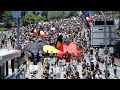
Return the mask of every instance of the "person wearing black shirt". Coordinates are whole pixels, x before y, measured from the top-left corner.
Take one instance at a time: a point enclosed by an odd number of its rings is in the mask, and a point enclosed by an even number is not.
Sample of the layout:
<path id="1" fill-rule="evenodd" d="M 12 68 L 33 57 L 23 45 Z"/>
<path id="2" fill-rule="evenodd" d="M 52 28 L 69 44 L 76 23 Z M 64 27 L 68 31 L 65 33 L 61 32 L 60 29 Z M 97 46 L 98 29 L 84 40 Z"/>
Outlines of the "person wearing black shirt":
<path id="1" fill-rule="evenodd" d="M 91 62 L 91 71 L 95 70 L 94 69 L 94 64 L 95 63 Z"/>
<path id="2" fill-rule="evenodd" d="M 93 49 L 91 49 L 90 52 L 91 55 L 93 55 Z"/>
<path id="3" fill-rule="evenodd" d="M 84 62 L 82 65 L 82 66 L 83 71 L 86 67 L 86 64 Z"/>
<path id="4" fill-rule="evenodd" d="M 96 68 L 97 71 L 99 68 L 99 63 L 97 61 L 96 65 L 95 69 Z"/>
<path id="5" fill-rule="evenodd" d="M 48 57 L 49 55 L 48 50 L 45 56 Z"/>
<path id="6" fill-rule="evenodd" d="M 79 72 L 77 71 L 76 70 L 75 74 L 78 78 L 79 76 Z"/>
<path id="7" fill-rule="evenodd" d="M 95 79 L 96 71 L 94 69 L 92 76 L 93 74 L 93 79 Z"/>

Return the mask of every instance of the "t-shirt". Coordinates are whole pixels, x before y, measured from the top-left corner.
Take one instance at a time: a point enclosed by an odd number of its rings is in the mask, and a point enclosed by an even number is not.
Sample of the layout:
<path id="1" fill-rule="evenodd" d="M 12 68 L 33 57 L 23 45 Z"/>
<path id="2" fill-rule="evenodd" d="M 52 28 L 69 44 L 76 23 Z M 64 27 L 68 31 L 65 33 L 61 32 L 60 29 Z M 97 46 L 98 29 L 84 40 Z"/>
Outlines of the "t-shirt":
<path id="1" fill-rule="evenodd" d="M 73 60 L 73 65 L 77 66 L 75 65 L 77 65 L 77 60 Z"/>
<path id="2" fill-rule="evenodd" d="M 98 79 L 98 74 L 96 74 L 95 77 L 96 78 Z"/>
<path id="3" fill-rule="evenodd" d="M 66 62 L 65 59 L 62 59 L 62 65 L 65 65 Z"/>
<path id="4" fill-rule="evenodd" d="M 55 73 L 53 76 L 53 79 L 58 79 L 57 75 Z"/>
<path id="5" fill-rule="evenodd" d="M 61 64 L 61 60 L 59 60 L 59 66 L 61 66 L 62 62 Z"/>
<path id="6" fill-rule="evenodd" d="M 63 69 L 63 71 L 66 71 L 67 70 L 67 66 L 64 66 Z"/>

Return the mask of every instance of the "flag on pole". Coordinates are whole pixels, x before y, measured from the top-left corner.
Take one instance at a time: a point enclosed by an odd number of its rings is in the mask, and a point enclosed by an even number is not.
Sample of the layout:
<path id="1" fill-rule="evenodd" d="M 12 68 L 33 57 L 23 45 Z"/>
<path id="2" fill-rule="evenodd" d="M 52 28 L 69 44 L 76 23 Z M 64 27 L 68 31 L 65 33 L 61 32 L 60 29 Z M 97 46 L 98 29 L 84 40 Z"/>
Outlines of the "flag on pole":
<path id="1" fill-rule="evenodd" d="M 80 18 L 83 22 L 86 28 L 89 28 L 90 26 L 87 20 L 86 19 L 86 18 L 83 11 L 79 11 L 78 13 L 80 17 Z"/>
<path id="2" fill-rule="evenodd" d="M 38 34 L 38 29 L 34 28 L 32 31 L 33 34 Z"/>
<path id="3" fill-rule="evenodd" d="M 62 35 L 59 35 L 57 41 L 56 45 L 56 49 L 61 50 L 59 51 L 63 51 L 63 46 L 62 39 Z"/>
<path id="4" fill-rule="evenodd" d="M 91 17 L 88 13 L 86 16 L 86 19 L 88 22 L 91 21 Z"/>
<path id="5" fill-rule="evenodd" d="M 38 32 L 38 35 L 40 38 L 46 36 L 46 33 L 45 32 L 41 30 L 41 31 Z"/>
<path id="6" fill-rule="evenodd" d="M 59 42 L 61 41 L 58 41 L 56 46 L 56 50 L 57 49 L 61 51 L 63 51 L 63 44 Z"/>

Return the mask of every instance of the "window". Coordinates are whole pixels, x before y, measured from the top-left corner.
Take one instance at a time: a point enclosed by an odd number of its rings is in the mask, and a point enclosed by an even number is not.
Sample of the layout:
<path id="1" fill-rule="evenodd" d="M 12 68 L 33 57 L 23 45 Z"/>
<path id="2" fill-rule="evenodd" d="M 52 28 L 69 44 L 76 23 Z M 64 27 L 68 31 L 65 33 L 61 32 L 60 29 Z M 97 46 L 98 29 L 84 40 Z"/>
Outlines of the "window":
<path id="1" fill-rule="evenodd" d="M 100 29 L 98 30 L 102 30 L 104 29 Z"/>
<path id="2" fill-rule="evenodd" d="M 104 25 L 104 21 L 95 21 L 95 25 Z M 106 24 L 109 25 L 114 25 L 114 21 L 106 21 Z"/>

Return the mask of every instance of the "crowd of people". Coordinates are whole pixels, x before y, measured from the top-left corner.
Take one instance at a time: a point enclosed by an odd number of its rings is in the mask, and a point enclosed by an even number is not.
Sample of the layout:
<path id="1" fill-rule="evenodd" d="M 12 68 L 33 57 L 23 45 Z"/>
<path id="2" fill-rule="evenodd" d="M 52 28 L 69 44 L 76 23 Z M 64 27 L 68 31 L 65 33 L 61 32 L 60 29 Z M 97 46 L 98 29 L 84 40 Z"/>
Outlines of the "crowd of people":
<path id="1" fill-rule="evenodd" d="M 0 49 L 5 48 L 3 47 L 7 47 L 7 42 L 8 44 L 9 39 L 6 34 L 3 33 L 3 35 L 1 31 L 0 38 Z"/>
<path id="2" fill-rule="evenodd" d="M 50 64 L 47 62 L 45 64 L 44 66 L 43 64 L 44 68 L 42 78 L 43 79 L 80 79 L 79 72 L 77 70 L 77 60 L 74 60 L 69 63 L 69 64 L 65 62 L 67 61 L 63 58 L 61 59 L 57 62 L 56 60 L 54 63 Z M 48 61 L 47 58 L 46 60 Z"/>
<path id="3" fill-rule="evenodd" d="M 87 28 L 85 28 L 84 23 L 81 21 L 79 16 L 77 16 L 75 17 L 68 18 L 66 19 L 52 20 L 47 22 L 37 23 L 26 26 L 20 27 L 19 34 L 20 35 L 19 38 L 20 48 L 22 51 L 23 57 L 25 54 L 26 58 L 27 56 L 29 61 L 35 61 L 37 57 L 35 57 L 35 53 L 34 52 L 32 56 L 31 54 L 31 50 L 26 46 L 28 45 L 32 42 L 42 42 L 48 45 L 51 45 L 55 47 L 57 41 L 57 37 L 60 35 L 64 36 L 63 37 L 63 41 L 62 43 L 66 45 L 69 45 L 70 42 L 74 42 L 77 46 L 77 49 L 82 51 L 78 59 L 74 54 L 75 53 L 71 54 L 71 58 L 70 62 L 66 62 L 66 58 L 68 58 L 68 52 L 61 58 L 57 57 L 57 54 L 51 53 L 45 53 L 43 56 L 43 53 L 41 49 L 39 51 L 39 62 L 43 63 L 42 64 L 43 71 L 42 78 L 45 79 L 59 79 L 62 77 L 65 79 L 102 79 L 102 74 L 103 74 L 99 67 L 99 57 L 97 60 L 98 62 L 94 64 L 93 62 L 88 63 L 84 58 L 84 54 L 88 54 L 92 56 L 93 54 L 93 50 L 91 46 L 89 41 L 87 40 L 88 36 L 89 33 Z M 6 46 L 5 40 L 7 43 L 7 40 L 10 41 L 11 45 L 13 49 L 16 49 L 17 46 L 16 45 L 17 37 L 16 30 L 12 30 L 11 33 L 12 34 L 8 37 L 4 38 L 0 44 L 2 49 L 3 44 L 4 42 Z M 38 34 L 35 34 L 31 33 L 34 28 L 36 28 L 42 30 L 46 33 L 46 36 L 42 37 L 39 37 Z M 80 75 L 77 65 L 81 62 L 82 64 L 82 77 L 80 77 Z M 54 62 L 53 64 L 49 63 L 49 58 L 51 58 Z M 36 62 L 32 63 L 34 64 Z M 97 55 L 96 57 L 98 57 Z"/>

